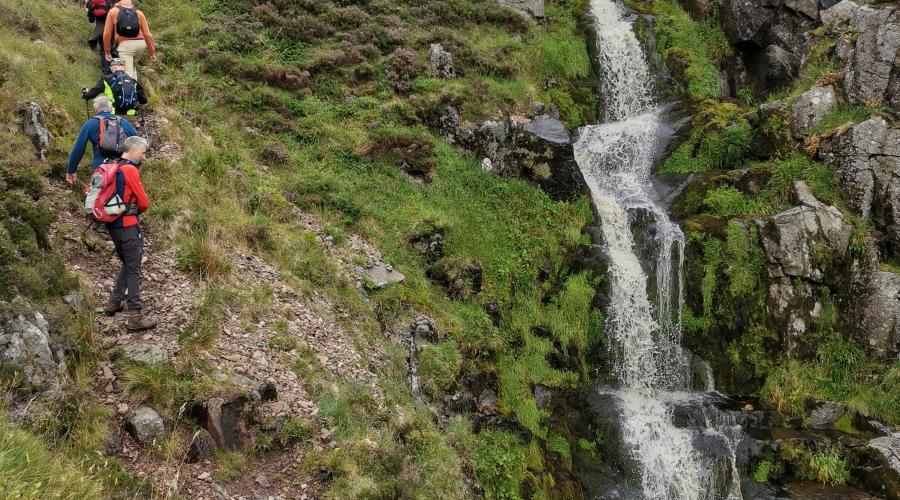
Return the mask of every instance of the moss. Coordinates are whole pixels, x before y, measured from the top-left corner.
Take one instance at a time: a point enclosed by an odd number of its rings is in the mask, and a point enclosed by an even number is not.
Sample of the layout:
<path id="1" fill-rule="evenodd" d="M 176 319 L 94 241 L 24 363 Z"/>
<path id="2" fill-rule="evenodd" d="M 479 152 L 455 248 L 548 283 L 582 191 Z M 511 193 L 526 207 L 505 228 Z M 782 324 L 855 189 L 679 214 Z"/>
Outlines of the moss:
<path id="1" fill-rule="evenodd" d="M 694 128 L 687 140 L 681 144 L 664 162 L 660 172 L 681 173 L 703 172 L 714 169 L 733 168 L 739 166 L 750 151 L 752 136 L 752 131 L 748 120 L 736 105 L 729 103 L 719 103 L 707 100 L 700 103 L 700 110 L 694 120 Z"/>
<path id="2" fill-rule="evenodd" d="M 688 95 L 697 100 L 711 98 L 720 97 L 719 75 L 716 66 L 716 61 L 730 54 L 731 50 L 723 31 L 718 26 L 714 19 L 703 22 L 693 21 L 677 2 L 670 0 L 654 0 L 653 9 L 656 16 L 656 28 L 659 33 L 658 49 L 674 72 L 682 76 Z"/>

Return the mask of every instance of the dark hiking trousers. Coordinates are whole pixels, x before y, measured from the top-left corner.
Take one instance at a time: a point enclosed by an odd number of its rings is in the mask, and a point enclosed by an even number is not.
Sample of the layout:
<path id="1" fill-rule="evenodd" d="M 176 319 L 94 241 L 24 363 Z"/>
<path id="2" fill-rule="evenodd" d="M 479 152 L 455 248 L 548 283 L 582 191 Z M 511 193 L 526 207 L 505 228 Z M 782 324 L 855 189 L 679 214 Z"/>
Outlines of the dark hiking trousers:
<path id="1" fill-rule="evenodd" d="M 109 228 L 109 233 L 114 244 L 116 253 L 122 264 L 115 286 L 110 297 L 110 303 L 118 304 L 125 296 L 127 289 L 127 310 L 140 310 L 142 306 L 140 298 L 140 291 L 142 275 L 142 260 L 143 238 L 138 225 L 125 228 Z"/>
<path id="2" fill-rule="evenodd" d="M 104 16 L 95 20 L 93 31 L 88 39 L 88 43 L 91 49 L 98 51 L 102 74 L 106 74 L 110 73 L 109 63 L 105 58 L 105 54 L 103 40 L 103 33 L 105 25 L 106 16 Z"/>

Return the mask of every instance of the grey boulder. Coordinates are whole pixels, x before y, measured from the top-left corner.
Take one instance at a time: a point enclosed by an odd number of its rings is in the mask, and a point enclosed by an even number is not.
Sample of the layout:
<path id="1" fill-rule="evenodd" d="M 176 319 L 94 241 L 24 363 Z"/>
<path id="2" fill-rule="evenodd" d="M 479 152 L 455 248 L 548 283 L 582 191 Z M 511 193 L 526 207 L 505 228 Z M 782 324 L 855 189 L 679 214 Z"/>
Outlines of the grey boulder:
<path id="1" fill-rule="evenodd" d="M 5 312 L 0 314 L 0 365 L 9 366 L 22 372 L 27 382 L 35 386 L 55 386 L 66 373 L 66 367 L 61 350 L 56 349 L 48 330 L 48 324 L 39 311 L 28 315 Z"/>
<path id="2" fill-rule="evenodd" d="M 498 0 L 500 4 L 510 7 L 524 15 L 529 16 L 535 19 L 541 19 L 545 18 L 544 0 Z"/>
<path id="3" fill-rule="evenodd" d="M 429 51 L 429 59 L 433 76 L 440 78 L 455 78 L 455 71 L 452 54 L 446 51 L 441 44 L 435 43 L 431 43 Z"/>
<path id="4" fill-rule="evenodd" d="M 792 129 L 794 137 L 801 140 L 808 132 L 812 128 L 822 121 L 825 116 L 836 107 L 837 102 L 833 87 L 829 85 L 824 87 L 816 87 L 800 95 L 794 102 L 792 109 Z"/>
<path id="5" fill-rule="evenodd" d="M 23 132 L 30 138 L 36 150 L 39 160 L 46 160 L 52 138 L 52 136 L 46 126 L 44 114 L 40 105 L 34 102 L 26 102 L 19 110 L 19 115 L 21 119 Z"/>
<path id="6" fill-rule="evenodd" d="M 155 444 L 161 441 L 166 435 L 166 430 L 165 425 L 161 417 L 156 411 L 149 407 L 144 406 L 137 409 L 127 420 L 127 429 L 139 444 L 146 446 Z"/>

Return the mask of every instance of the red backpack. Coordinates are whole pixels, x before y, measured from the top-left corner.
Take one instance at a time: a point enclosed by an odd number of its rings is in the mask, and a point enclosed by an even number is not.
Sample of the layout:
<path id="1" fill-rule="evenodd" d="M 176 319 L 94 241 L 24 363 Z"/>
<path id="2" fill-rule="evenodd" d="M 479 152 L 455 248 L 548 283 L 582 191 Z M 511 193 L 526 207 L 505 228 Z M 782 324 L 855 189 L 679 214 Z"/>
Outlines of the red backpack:
<path id="1" fill-rule="evenodd" d="M 96 18 L 100 18 L 107 15 L 110 7 L 109 0 L 89 0 L 89 8 L 92 15 Z"/>
<path id="2" fill-rule="evenodd" d="M 119 161 L 107 161 L 94 170 L 90 182 L 84 187 L 84 208 L 86 215 L 94 221 L 107 223 L 116 221 L 126 210 L 127 206 L 118 194 L 116 188 L 116 175 L 119 169 Z"/>

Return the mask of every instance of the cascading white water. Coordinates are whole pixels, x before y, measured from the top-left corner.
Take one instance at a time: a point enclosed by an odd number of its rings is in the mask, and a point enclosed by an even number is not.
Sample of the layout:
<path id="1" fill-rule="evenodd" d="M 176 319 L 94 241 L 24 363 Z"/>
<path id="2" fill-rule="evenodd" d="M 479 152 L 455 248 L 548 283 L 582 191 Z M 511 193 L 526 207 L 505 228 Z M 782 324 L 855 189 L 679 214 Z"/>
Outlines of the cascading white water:
<path id="1" fill-rule="evenodd" d="M 704 500 L 717 498 L 710 460 L 694 448 L 691 430 L 677 428 L 672 422 L 672 406 L 677 400 L 672 391 L 688 390 L 688 359 L 681 346 L 682 268 L 684 244 L 683 233 L 651 196 L 650 179 L 657 131 L 660 126 L 660 118 L 653 102 L 650 71 L 642 50 L 621 7 L 612 0 L 591 0 L 591 13 L 596 29 L 604 108 L 604 123 L 580 128 L 575 146 L 576 160 L 588 186 L 598 215 L 609 261 L 610 302 L 607 314 L 606 333 L 610 338 L 615 372 L 624 387 L 611 392 L 621 404 L 623 438 L 642 467 L 641 475 L 643 494 L 650 499 L 677 499 Z M 642 224 L 645 232 L 643 249 L 649 248 L 654 255 L 652 268 L 656 284 L 655 302 L 648 292 L 648 279 L 635 246 L 633 226 Z M 740 498 L 739 488 L 731 486 L 727 498 Z"/>

